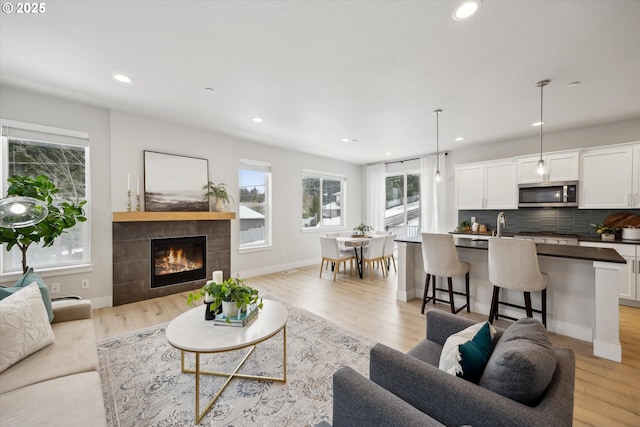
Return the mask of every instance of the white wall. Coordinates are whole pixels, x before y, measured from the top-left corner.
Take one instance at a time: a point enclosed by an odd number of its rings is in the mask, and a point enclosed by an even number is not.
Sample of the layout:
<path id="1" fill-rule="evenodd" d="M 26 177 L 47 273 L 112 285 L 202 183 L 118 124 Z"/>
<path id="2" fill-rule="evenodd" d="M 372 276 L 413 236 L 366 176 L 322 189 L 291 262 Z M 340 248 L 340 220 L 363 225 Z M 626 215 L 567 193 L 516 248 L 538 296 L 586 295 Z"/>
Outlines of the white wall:
<path id="1" fill-rule="evenodd" d="M 91 202 L 86 211 L 90 213 L 92 242 L 91 249 L 93 265 L 90 271 L 80 273 L 56 275 L 41 273 L 48 283 L 61 283 L 61 295 L 79 295 L 86 299 L 91 299 L 96 307 L 111 305 L 112 286 L 111 245 L 111 202 L 109 197 L 111 184 L 110 177 L 110 143 L 109 114 L 107 110 L 4 86 L 0 86 L 0 117 L 7 119 L 55 127 L 88 132 L 90 148 Z M 12 275 L 0 279 L 3 284 L 12 284 L 17 278 Z M 90 289 L 81 289 L 82 279 L 89 279 Z"/>
<path id="2" fill-rule="evenodd" d="M 240 158 L 269 162 L 272 166 L 273 224 L 273 246 L 272 250 L 238 254 L 238 242 L 239 220 L 232 221 L 231 256 L 231 272 L 246 277 L 293 268 L 318 262 L 320 254 L 318 237 L 320 232 L 301 232 L 302 192 L 302 170 L 307 169 L 342 174 L 347 177 L 347 220 L 348 228 L 354 227 L 361 217 L 360 190 L 362 186 L 360 166 L 269 146 L 134 114 L 112 111 L 110 116 L 111 124 L 111 144 L 112 206 L 114 211 L 126 211 L 127 172 L 131 174 L 133 188 L 136 176 L 143 180 L 143 150 L 149 150 L 209 159 L 209 179 L 217 183 L 226 182 L 235 202 L 229 208 L 237 212 L 239 165 Z"/>

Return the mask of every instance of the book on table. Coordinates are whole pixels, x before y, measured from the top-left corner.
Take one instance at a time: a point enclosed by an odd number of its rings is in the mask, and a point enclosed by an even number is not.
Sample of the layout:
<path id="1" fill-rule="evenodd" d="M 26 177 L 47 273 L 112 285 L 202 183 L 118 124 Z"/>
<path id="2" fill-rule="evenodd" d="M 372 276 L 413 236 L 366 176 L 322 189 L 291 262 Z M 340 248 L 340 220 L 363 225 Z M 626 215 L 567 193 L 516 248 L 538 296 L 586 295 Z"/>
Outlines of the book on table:
<path id="1" fill-rule="evenodd" d="M 250 307 L 246 311 L 239 312 L 237 316 L 228 317 L 223 313 L 217 314 L 213 321 L 215 325 L 233 326 L 240 327 L 245 326 L 253 320 L 257 316 L 258 312 L 258 307 L 254 305 Z"/>

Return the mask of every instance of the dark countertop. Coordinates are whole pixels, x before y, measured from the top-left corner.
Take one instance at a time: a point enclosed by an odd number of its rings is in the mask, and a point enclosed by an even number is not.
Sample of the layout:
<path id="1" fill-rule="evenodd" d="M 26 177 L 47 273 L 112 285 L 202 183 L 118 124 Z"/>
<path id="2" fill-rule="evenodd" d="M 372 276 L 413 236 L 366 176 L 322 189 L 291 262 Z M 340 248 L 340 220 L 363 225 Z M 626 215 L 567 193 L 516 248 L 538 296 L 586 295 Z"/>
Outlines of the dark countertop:
<path id="1" fill-rule="evenodd" d="M 593 261 L 610 262 L 615 263 L 626 264 L 626 260 L 616 251 L 610 248 L 603 248 L 549 244 L 543 244 L 539 243 L 535 245 L 539 256 L 545 256 Z M 484 239 L 474 239 L 454 237 L 456 247 L 460 248 L 484 250 L 488 250 L 488 240 Z M 397 242 L 414 243 L 421 244 L 421 236 L 406 238 L 400 238 L 396 239 Z M 608 243 L 619 243 L 617 241 Z"/>
<path id="2" fill-rule="evenodd" d="M 617 239 L 613 241 L 604 241 L 600 238 L 584 236 L 578 236 L 578 240 L 581 242 L 595 242 L 621 244 L 627 244 L 640 245 L 640 240 L 629 240 Z M 486 232 L 482 233 L 469 231 L 469 232 L 455 232 L 448 232 L 454 236 L 459 235 L 474 235 L 486 237 L 491 237 L 491 231 Z M 512 237 L 517 233 L 509 232 L 502 232 L 502 237 Z"/>

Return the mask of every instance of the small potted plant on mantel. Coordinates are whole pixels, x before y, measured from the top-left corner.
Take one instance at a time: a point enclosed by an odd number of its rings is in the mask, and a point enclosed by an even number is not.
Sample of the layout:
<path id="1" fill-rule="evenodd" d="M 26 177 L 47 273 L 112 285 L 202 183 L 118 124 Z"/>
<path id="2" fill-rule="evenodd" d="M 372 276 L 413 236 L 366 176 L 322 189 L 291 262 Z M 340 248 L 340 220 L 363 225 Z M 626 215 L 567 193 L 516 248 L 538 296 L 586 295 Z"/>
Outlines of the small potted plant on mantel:
<path id="1" fill-rule="evenodd" d="M 373 229 L 374 228 L 370 226 L 363 223 L 360 223 L 358 226 L 354 227 L 352 235 L 355 236 L 365 236 L 369 234 Z"/>
<path id="2" fill-rule="evenodd" d="M 206 191 L 202 199 L 212 201 L 210 200 L 215 199 L 215 205 L 214 210 L 220 212 L 224 210 L 224 203 L 229 203 L 233 198 L 228 194 L 225 183 L 216 184 L 211 181 L 207 181 L 209 182 L 201 188 Z"/>
<path id="3" fill-rule="evenodd" d="M 615 241 L 615 233 L 620 229 L 617 227 L 607 226 L 603 224 L 589 224 L 593 227 L 596 227 L 596 233 L 601 236 L 601 240 L 606 241 Z"/>
<path id="4" fill-rule="evenodd" d="M 255 306 L 259 309 L 263 308 L 262 300 L 259 296 L 259 291 L 244 284 L 242 279 L 237 277 L 227 279 L 221 283 L 217 283 L 213 281 L 209 281 L 199 290 L 194 293 L 190 292 L 187 297 L 187 303 L 191 305 L 200 298 L 204 298 L 204 302 L 208 305 L 211 312 L 220 312 L 219 308 L 226 317 L 226 321 L 230 323 L 230 317 L 237 317 L 239 310 L 246 311 L 248 307 Z"/>

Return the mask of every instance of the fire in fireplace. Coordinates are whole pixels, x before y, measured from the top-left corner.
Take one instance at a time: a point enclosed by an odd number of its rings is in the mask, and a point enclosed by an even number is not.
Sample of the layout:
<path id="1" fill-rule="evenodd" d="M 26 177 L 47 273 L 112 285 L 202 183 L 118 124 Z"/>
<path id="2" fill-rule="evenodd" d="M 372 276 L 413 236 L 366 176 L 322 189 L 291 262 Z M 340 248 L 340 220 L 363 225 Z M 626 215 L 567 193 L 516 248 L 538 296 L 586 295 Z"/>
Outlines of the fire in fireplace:
<path id="1" fill-rule="evenodd" d="M 197 236 L 193 237 L 184 237 L 155 239 L 151 239 L 151 288 L 155 288 L 168 285 L 202 279 L 206 278 L 206 236 Z"/>

